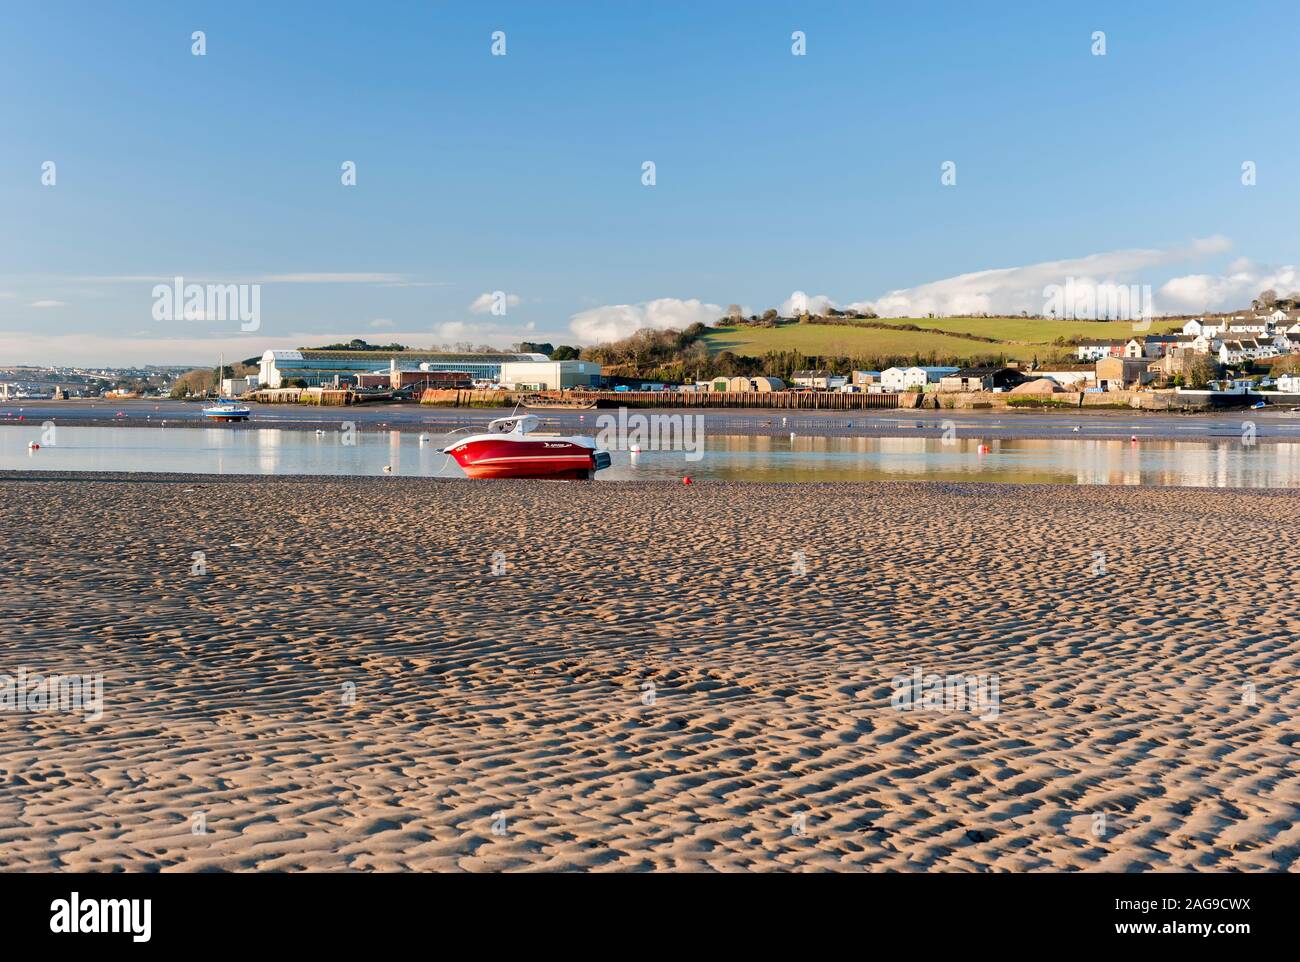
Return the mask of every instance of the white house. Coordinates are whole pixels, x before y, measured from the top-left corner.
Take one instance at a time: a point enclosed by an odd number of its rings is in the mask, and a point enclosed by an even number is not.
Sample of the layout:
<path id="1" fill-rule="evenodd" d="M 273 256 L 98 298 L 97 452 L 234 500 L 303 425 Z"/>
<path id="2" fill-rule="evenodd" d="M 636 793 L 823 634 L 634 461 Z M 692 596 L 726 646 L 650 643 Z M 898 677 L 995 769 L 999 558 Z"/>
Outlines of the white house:
<path id="1" fill-rule="evenodd" d="M 1281 374 L 1276 380 L 1276 386 L 1278 391 L 1285 393 L 1300 393 L 1300 374 Z"/>
<path id="2" fill-rule="evenodd" d="M 1204 354 L 1217 354 L 1222 343 L 1221 339 L 1212 335 L 1208 335 L 1203 333 L 1203 334 L 1196 336 L 1190 345 L 1191 349 L 1197 353 Z"/>
<path id="3" fill-rule="evenodd" d="M 808 389 L 820 389 L 824 390 L 829 388 L 829 381 L 833 374 L 829 370 L 819 369 L 811 369 L 809 370 L 798 370 L 793 373 L 792 382 L 796 387 Z"/>
<path id="4" fill-rule="evenodd" d="M 1300 334 L 1284 333 L 1277 333 L 1272 340 L 1273 345 L 1277 348 L 1279 353 L 1300 353 Z"/>
<path id="5" fill-rule="evenodd" d="M 1081 361 L 1095 361 L 1103 358 L 1122 355 L 1125 347 L 1125 342 L 1109 340 L 1084 340 L 1076 346 L 1076 358 Z"/>
<path id="6" fill-rule="evenodd" d="M 1204 317 L 1190 320 L 1183 325 L 1183 333 L 1197 336 L 1202 335 L 1211 339 L 1223 334 L 1227 323 L 1224 319 L 1209 320 Z"/>
<path id="7" fill-rule="evenodd" d="M 1269 340 L 1245 339 L 1243 340 L 1225 340 L 1220 347 L 1219 356 L 1220 363 L 1227 364 L 1239 364 L 1246 360 L 1253 360 L 1277 356 L 1280 352 Z"/>
<path id="8" fill-rule="evenodd" d="M 1226 334 L 1235 336 L 1248 335 L 1261 335 L 1269 332 L 1270 322 L 1262 319 L 1255 318 L 1235 317 L 1227 322 Z"/>
<path id="9" fill-rule="evenodd" d="M 914 388 L 924 390 L 927 384 L 936 384 L 942 377 L 958 372 L 957 367 L 923 367 L 900 368 L 896 367 L 887 369 L 881 372 L 880 381 L 883 390 L 889 392 L 902 392 Z"/>

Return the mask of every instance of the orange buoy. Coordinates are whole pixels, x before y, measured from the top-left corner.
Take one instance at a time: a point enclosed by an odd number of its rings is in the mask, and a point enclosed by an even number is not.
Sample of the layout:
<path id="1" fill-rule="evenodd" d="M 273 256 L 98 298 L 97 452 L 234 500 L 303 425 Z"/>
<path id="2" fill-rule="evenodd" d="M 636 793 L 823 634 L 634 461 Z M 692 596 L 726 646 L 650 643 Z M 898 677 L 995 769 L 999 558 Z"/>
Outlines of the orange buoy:
<path id="1" fill-rule="evenodd" d="M 29 442 L 28 446 L 29 450 L 39 450 L 40 446 L 37 442 Z"/>

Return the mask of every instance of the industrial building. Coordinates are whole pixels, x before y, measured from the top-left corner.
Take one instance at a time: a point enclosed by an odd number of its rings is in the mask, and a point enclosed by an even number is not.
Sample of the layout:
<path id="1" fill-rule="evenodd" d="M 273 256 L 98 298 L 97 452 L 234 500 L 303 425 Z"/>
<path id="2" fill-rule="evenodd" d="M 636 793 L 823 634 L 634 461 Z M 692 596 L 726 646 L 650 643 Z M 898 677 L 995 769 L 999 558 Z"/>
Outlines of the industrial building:
<path id="1" fill-rule="evenodd" d="M 544 390 L 555 391 L 576 388 L 598 388 L 601 384 L 601 365 L 593 362 L 576 360 L 554 361 L 545 360 L 543 355 L 540 360 L 506 362 L 502 364 L 499 379 L 502 387 L 517 390 Z"/>
<path id="2" fill-rule="evenodd" d="M 784 390 L 784 384 L 780 378 L 761 376 L 752 377 L 736 376 L 731 377 L 721 376 L 708 383 L 707 390 L 714 392 L 733 392 L 760 393 Z"/>
<path id="3" fill-rule="evenodd" d="M 1020 371 L 1013 368 L 990 366 L 984 366 L 963 369 L 940 378 L 939 391 L 1006 391 L 1020 384 L 1025 379 Z"/>
<path id="4" fill-rule="evenodd" d="M 410 351 L 306 350 L 267 350 L 261 358 L 259 379 L 262 386 L 273 388 L 296 386 L 343 386 L 356 383 L 360 374 L 389 374 L 393 371 L 445 371 L 462 372 L 477 380 L 496 381 L 500 379 L 503 366 L 513 362 L 575 363 L 571 362 L 548 362 L 545 355 L 533 353 L 493 353 L 475 354 Z"/>
<path id="5" fill-rule="evenodd" d="M 220 394 L 224 397 L 239 397 L 248 392 L 257 389 L 256 377 L 233 377 L 221 379 Z"/>

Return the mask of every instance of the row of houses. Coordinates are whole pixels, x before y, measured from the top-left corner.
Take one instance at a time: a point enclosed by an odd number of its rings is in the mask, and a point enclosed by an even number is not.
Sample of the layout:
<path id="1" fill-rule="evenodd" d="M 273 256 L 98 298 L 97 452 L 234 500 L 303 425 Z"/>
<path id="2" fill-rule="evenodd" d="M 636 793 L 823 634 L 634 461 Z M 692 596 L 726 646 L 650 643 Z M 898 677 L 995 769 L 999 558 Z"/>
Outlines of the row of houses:
<path id="1" fill-rule="evenodd" d="M 881 393 L 898 393 L 911 391 L 958 390 L 993 390 L 1017 384 L 1021 376 L 1015 368 L 992 367 L 960 368 L 953 366 L 891 367 L 883 371 L 854 370 L 850 375 L 838 375 L 826 369 L 796 370 L 791 377 L 791 387 L 801 390 Z M 761 376 L 750 377 L 736 376 L 697 382 L 694 389 L 708 391 L 759 392 L 786 390 L 786 386 L 780 378 Z"/>
<path id="2" fill-rule="evenodd" d="M 1137 336 L 1125 340 L 1091 339 L 1080 342 L 1076 347 L 1076 358 L 1081 361 L 1096 361 L 1107 357 L 1158 360 L 1178 350 L 1215 357 L 1222 363 L 1230 365 L 1293 353 L 1300 353 L 1300 311 L 1277 310 L 1266 314 L 1233 318 L 1193 319 L 1185 324 L 1181 333 Z"/>

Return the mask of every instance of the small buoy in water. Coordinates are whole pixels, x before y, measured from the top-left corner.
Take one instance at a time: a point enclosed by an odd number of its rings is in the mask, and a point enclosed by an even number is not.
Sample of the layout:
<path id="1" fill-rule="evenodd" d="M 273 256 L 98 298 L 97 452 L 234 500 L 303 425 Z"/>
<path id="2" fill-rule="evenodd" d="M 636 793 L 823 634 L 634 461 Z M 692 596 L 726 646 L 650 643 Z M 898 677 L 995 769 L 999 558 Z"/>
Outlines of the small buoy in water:
<path id="1" fill-rule="evenodd" d="M 978 447 L 978 453 L 982 454 L 986 454 L 991 453 L 991 445 L 981 444 Z"/>
<path id="2" fill-rule="evenodd" d="M 382 470 L 386 473 L 391 473 L 392 469 L 392 465 L 385 465 Z"/>
<path id="3" fill-rule="evenodd" d="M 796 436 L 796 432 L 790 432 L 790 436 L 789 434 L 791 440 L 794 440 Z"/>
<path id="4" fill-rule="evenodd" d="M 1137 443 L 1139 438 L 1135 435 L 1131 435 L 1130 440 L 1131 443 Z"/>
<path id="5" fill-rule="evenodd" d="M 314 433 L 318 436 L 324 436 L 325 433 L 323 429 L 317 429 Z"/>
<path id="6" fill-rule="evenodd" d="M 688 476 L 684 476 L 682 480 L 683 485 L 689 485 L 693 483 L 691 478 Z"/>
<path id="7" fill-rule="evenodd" d="M 418 438 L 419 443 L 427 443 L 431 438 L 426 434 L 421 434 Z"/>
<path id="8" fill-rule="evenodd" d="M 33 441 L 34 442 L 29 442 L 28 446 L 29 450 L 39 450 L 40 446 L 38 443 Z"/>
<path id="9" fill-rule="evenodd" d="M 641 453 L 641 449 L 639 445 L 633 444 L 630 449 L 630 453 L 635 456 Z"/>

